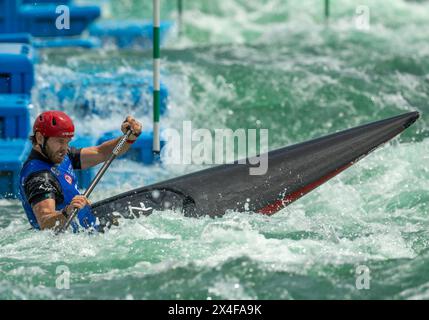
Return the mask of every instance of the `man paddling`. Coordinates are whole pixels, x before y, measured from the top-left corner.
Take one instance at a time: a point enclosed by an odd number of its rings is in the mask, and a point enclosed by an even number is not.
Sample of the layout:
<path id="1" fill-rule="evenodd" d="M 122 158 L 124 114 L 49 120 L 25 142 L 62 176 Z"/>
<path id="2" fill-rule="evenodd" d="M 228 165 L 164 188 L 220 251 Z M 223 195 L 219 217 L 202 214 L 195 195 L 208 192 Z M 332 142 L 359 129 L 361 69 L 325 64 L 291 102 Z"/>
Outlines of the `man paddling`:
<path id="1" fill-rule="evenodd" d="M 68 217 L 75 208 L 80 208 L 77 218 L 80 226 L 87 229 L 96 226 L 96 220 L 90 209 L 88 199 L 79 193 L 75 171 L 95 166 L 107 160 L 118 142 L 120 138 L 110 140 L 98 146 L 79 149 L 69 147 L 69 143 L 74 136 L 74 124 L 68 115 L 60 111 L 47 111 L 40 114 L 36 119 L 33 126 L 33 134 L 30 138 L 33 145 L 32 151 L 23 165 L 20 174 L 19 195 L 28 219 L 32 227 L 37 230 L 52 229 L 64 224 Z M 129 115 L 122 124 L 121 129 L 124 134 L 131 129 L 131 134 L 120 154 L 127 152 L 140 134 L 142 128 L 141 124 Z M 73 223 L 72 228 L 76 231 L 79 227 L 77 223 Z"/>

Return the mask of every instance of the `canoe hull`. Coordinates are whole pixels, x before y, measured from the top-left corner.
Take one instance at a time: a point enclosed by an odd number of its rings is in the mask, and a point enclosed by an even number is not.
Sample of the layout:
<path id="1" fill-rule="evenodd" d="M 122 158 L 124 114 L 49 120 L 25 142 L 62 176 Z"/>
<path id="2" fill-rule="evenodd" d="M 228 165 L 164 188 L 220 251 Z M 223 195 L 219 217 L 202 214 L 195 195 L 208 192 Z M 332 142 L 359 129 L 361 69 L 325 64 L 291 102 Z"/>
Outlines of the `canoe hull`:
<path id="1" fill-rule="evenodd" d="M 168 209 L 179 210 L 187 216 L 196 217 L 208 215 L 213 217 L 223 215 L 228 210 L 257 212 L 268 215 L 273 214 L 343 171 L 384 143 L 392 139 L 416 121 L 419 115 L 416 111 L 353 128 L 295 145 L 268 152 L 268 169 L 264 175 L 249 175 L 249 169 L 255 166 L 247 159 L 246 164 L 227 164 L 214 167 L 124 193 L 93 204 L 93 211 L 103 225 L 115 224 L 115 218 L 131 218 L 151 214 L 153 210 L 163 210 Z"/>

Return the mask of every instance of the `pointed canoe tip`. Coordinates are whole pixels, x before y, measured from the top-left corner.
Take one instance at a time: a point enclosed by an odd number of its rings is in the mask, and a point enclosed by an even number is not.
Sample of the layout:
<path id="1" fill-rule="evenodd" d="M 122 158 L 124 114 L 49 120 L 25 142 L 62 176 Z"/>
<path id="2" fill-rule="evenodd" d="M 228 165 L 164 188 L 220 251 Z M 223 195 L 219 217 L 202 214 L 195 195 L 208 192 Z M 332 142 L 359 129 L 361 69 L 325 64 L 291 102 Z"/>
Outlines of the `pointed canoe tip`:
<path id="1" fill-rule="evenodd" d="M 405 115 L 407 115 L 406 121 L 404 123 L 404 128 L 408 128 L 410 126 L 420 117 L 420 113 L 416 111 L 412 112 L 411 112 Z"/>

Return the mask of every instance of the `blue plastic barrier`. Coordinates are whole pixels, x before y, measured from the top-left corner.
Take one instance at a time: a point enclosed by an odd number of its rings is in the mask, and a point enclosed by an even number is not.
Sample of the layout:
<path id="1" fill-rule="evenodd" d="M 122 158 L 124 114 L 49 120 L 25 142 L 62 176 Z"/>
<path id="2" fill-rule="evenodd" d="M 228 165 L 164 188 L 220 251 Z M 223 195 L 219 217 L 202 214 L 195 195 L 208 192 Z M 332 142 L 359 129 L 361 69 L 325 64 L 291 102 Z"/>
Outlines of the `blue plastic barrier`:
<path id="1" fill-rule="evenodd" d="M 154 157 L 152 149 L 153 143 L 153 131 L 143 131 L 135 143 L 133 143 L 131 149 L 126 153 L 119 158 L 124 158 L 145 164 L 153 164 L 157 159 Z M 109 131 L 102 135 L 98 141 L 97 140 L 97 145 L 99 145 L 106 141 L 120 137 L 123 134 L 119 131 Z M 165 140 L 161 140 L 161 148 L 163 148 L 165 144 Z"/>
<path id="2" fill-rule="evenodd" d="M 81 117 L 89 116 L 94 114 L 104 117 L 109 116 L 114 112 L 121 109 L 131 109 L 136 111 L 138 115 L 144 115 L 152 113 L 153 90 L 152 79 L 148 77 L 139 77 L 127 75 L 118 75 L 114 77 L 88 76 L 79 75 L 81 77 L 74 79 L 60 79 L 61 83 L 58 83 L 39 89 L 39 103 L 42 105 L 50 104 L 53 95 L 57 99 L 60 105 L 72 106 L 73 110 Z M 161 99 L 160 106 L 160 111 L 161 115 L 166 113 L 168 101 L 168 91 L 165 85 L 161 83 L 160 92 Z M 112 102 L 112 96 L 116 102 Z"/>
<path id="3" fill-rule="evenodd" d="M 76 170 L 77 177 L 78 181 L 78 185 L 80 189 L 84 189 L 88 188 L 94 177 L 95 177 L 96 171 L 94 168 L 87 168 L 89 169 L 81 170 Z M 95 146 L 96 144 L 96 139 L 90 136 L 77 136 L 71 141 L 70 146 L 77 148 L 82 148 L 86 147 Z"/>
<path id="4" fill-rule="evenodd" d="M 17 26 L 17 14 L 18 2 L 15 0 L 0 0 L 0 33 L 12 33 L 19 32 Z"/>
<path id="5" fill-rule="evenodd" d="M 0 139 L 22 138 L 27 139 L 30 132 L 30 101 L 29 96 L 25 95 L 11 94 L 0 94 Z"/>
<path id="6" fill-rule="evenodd" d="M 111 44 L 109 43 L 115 44 L 118 48 L 132 47 L 151 48 L 153 40 L 153 25 L 151 22 L 133 21 L 126 21 L 109 20 L 105 21 L 102 21 L 92 24 L 89 29 L 90 36 L 95 36 L 101 38 L 104 43 Z M 165 40 L 167 33 L 172 27 L 173 23 L 169 21 L 165 21 L 160 23 L 160 40 L 162 44 Z"/>
<path id="7" fill-rule="evenodd" d="M 0 140 L 0 198 L 14 198 L 18 196 L 19 174 L 21 168 L 31 149 L 31 142 L 27 139 L 10 139 L 6 140 Z"/>
<path id="8" fill-rule="evenodd" d="M 56 20 L 62 13 L 56 13 L 57 5 L 48 4 L 44 5 L 27 5 L 29 4 L 20 6 L 19 11 L 18 18 L 21 22 L 20 31 L 31 33 L 34 36 L 40 37 L 71 36 L 80 35 L 92 22 L 100 16 L 100 8 L 96 6 L 76 6 L 72 5 L 68 6 L 70 13 L 70 18 L 69 29 L 60 29 L 56 27 Z"/>
<path id="9" fill-rule="evenodd" d="M 13 33 L 11 34 L 0 34 L 0 43 L 20 43 L 31 44 L 32 42 L 32 38 L 30 34 L 28 33 Z"/>
<path id="10" fill-rule="evenodd" d="M 101 41 L 98 39 L 93 37 L 89 38 L 68 38 L 58 37 L 60 38 L 48 39 L 39 38 L 36 40 L 34 40 L 33 45 L 36 48 L 63 48 L 70 47 L 77 48 L 75 47 L 91 49 L 92 48 L 101 48 Z"/>
<path id="11" fill-rule="evenodd" d="M 0 43 L 0 94 L 7 93 L 14 93 L 29 94 L 34 83 L 33 49 L 30 45 L 13 43 Z"/>
<path id="12" fill-rule="evenodd" d="M 39 38 L 35 39 L 28 33 L 15 33 L 13 34 L 0 34 L 0 43 L 19 43 L 32 44 L 36 48 L 60 48 L 69 47 L 92 48 L 100 48 L 102 44 L 100 39 L 93 37 L 85 38 L 67 37 L 45 38 Z"/>
<path id="13" fill-rule="evenodd" d="M 22 0 L 22 3 L 25 4 L 58 4 L 56 5 L 64 4 L 68 4 L 72 1 L 70 0 Z"/>
<path id="14" fill-rule="evenodd" d="M 96 19 L 100 16 L 100 8 L 97 6 L 78 6 L 68 3 L 71 1 L 27 1 L 5 0 L 0 0 L 0 33 L 7 33 L 28 32 L 35 36 L 46 37 L 79 35 Z M 61 21 L 63 12 L 60 9 L 57 14 L 57 7 L 62 4 L 66 4 L 70 14 L 69 29 L 60 29 L 55 25 L 58 17 Z"/>

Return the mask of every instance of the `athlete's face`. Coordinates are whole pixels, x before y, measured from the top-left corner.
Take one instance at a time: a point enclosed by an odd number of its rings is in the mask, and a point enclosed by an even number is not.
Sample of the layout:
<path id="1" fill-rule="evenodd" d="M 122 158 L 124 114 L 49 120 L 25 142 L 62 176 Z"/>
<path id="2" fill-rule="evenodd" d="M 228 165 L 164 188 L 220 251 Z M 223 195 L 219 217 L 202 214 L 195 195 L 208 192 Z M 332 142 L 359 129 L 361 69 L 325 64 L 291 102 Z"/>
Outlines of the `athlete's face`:
<path id="1" fill-rule="evenodd" d="M 50 137 L 46 145 L 46 151 L 47 155 L 52 162 L 57 163 L 61 163 L 64 159 L 67 153 L 69 147 L 69 143 L 72 139 L 70 138 Z"/>
<path id="2" fill-rule="evenodd" d="M 71 140 L 71 138 L 51 137 L 47 140 L 45 152 L 48 157 L 53 163 L 57 164 L 61 163 L 64 159 L 66 155 L 69 148 L 69 143 Z M 42 138 L 39 144 L 43 144 L 43 137 L 37 137 L 39 142 L 39 138 Z"/>

